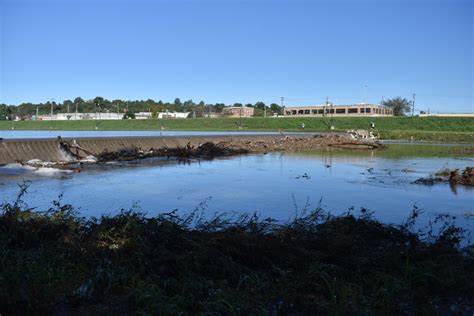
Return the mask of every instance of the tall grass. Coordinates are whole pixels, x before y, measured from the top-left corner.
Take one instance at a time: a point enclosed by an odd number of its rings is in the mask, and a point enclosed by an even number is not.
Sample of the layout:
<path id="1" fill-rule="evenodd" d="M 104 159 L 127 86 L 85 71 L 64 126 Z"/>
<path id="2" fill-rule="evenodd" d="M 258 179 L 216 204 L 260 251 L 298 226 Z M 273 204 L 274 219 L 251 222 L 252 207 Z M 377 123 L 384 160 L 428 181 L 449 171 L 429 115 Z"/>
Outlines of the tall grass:
<path id="1" fill-rule="evenodd" d="M 437 233 L 433 229 L 420 233 L 414 231 L 414 224 L 419 213 L 416 207 L 405 224 L 397 226 L 377 222 L 364 208 L 357 215 L 349 213 L 339 216 L 331 216 L 319 208 L 298 216 L 290 223 L 280 223 L 270 219 L 261 219 L 256 215 L 244 215 L 233 219 L 225 215 L 207 219 L 196 213 L 183 217 L 174 212 L 151 217 L 139 212 L 123 211 L 119 215 L 88 219 L 80 217 L 72 206 L 55 202 L 51 209 L 44 211 L 27 208 L 21 200 L 27 189 L 24 185 L 17 200 L 1 205 L 0 226 L 0 314 L 57 314 L 161 314 L 166 315 L 217 314 L 240 315 L 332 314 L 336 315 L 421 314 L 472 313 L 474 306 L 474 253 L 472 247 L 460 248 L 463 230 L 455 226 L 451 218 L 439 218 L 444 224 Z"/>

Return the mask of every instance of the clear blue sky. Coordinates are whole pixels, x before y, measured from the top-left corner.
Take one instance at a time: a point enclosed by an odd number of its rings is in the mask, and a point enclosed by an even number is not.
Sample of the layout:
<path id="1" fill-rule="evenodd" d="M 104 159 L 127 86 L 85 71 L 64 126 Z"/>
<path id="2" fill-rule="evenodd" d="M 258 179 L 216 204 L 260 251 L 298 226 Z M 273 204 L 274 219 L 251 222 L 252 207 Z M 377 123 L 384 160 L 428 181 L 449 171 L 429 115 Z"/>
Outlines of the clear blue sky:
<path id="1" fill-rule="evenodd" d="M 86 99 L 101 96 L 110 99 L 148 99 L 172 101 L 177 97 L 212 103 L 279 102 L 281 95 L 287 98 L 286 105 L 322 104 L 327 96 L 336 104 L 364 102 L 364 85 L 367 84 L 368 102 L 378 102 L 383 98 L 401 96 L 410 98 L 415 92 L 417 108 L 434 112 L 474 112 L 473 97 L 473 0 L 433 0 L 275 1 L 228 1 L 62 0 L 0 0 L 1 50 L 0 103 L 45 102 L 51 98 L 61 101 L 81 96 Z"/>

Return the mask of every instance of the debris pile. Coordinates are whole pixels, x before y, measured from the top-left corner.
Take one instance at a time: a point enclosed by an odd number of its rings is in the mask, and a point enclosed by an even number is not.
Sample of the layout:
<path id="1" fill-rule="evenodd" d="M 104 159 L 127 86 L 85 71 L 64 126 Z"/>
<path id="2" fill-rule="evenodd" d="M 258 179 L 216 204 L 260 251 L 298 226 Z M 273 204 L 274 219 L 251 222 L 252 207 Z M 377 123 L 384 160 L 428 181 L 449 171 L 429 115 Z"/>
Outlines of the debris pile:
<path id="1" fill-rule="evenodd" d="M 377 136 L 373 131 L 370 131 L 358 129 L 359 130 L 351 130 L 347 131 L 347 132 L 352 139 L 371 139 L 373 140 L 378 138 L 378 134 Z"/>
<path id="2" fill-rule="evenodd" d="M 144 148 L 137 146 L 124 147 L 117 150 L 109 150 L 105 149 L 101 152 L 82 146 L 75 140 L 65 140 L 58 136 L 57 142 L 62 158 L 53 162 L 45 162 L 36 159 L 20 163 L 37 168 L 48 166 L 57 168 L 80 167 L 84 165 L 101 163 L 133 161 L 147 158 L 158 157 L 185 159 L 199 158 L 206 159 L 252 153 L 260 153 L 290 151 L 327 148 L 333 147 L 355 149 L 382 149 L 384 145 L 371 139 L 355 139 L 348 134 L 320 134 L 311 136 L 305 135 L 285 135 L 282 132 L 281 136 L 271 138 L 254 136 L 246 138 L 230 138 L 223 140 L 207 141 L 197 145 L 192 145 L 190 141 L 184 146 L 149 148 Z"/>
<path id="3" fill-rule="evenodd" d="M 228 148 L 219 143 L 207 142 L 198 146 L 193 146 L 189 143 L 185 146 L 179 146 L 171 148 L 165 146 L 157 149 L 153 148 L 144 151 L 137 147 L 125 148 L 118 151 L 105 151 L 97 156 L 99 162 L 118 161 L 125 161 L 132 160 L 155 157 L 165 157 L 170 158 L 170 157 L 186 159 L 193 158 L 201 158 L 210 159 L 216 157 L 229 156 L 248 153 L 250 151 L 240 148 L 241 149 Z"/>
<path id="4" fill-rule="evenodd" d="M 433 176 L 417 179 L 414 183 L 416 184 L 433 185 L 437 183 L 444 182 L 449 182 L 450 184 L 457 185 L 474 186 L 474 167 L 466 167 L 462 172 L 458 169 L 451 170 L 447 169 L 438 172 Z"/>

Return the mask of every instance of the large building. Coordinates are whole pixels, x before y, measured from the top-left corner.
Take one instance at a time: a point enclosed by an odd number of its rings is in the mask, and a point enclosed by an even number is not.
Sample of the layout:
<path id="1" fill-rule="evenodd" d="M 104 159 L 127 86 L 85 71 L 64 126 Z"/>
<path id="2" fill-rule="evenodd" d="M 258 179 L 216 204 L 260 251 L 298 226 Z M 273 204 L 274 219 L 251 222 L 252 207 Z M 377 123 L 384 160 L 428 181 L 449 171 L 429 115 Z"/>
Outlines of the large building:
<path id="1" fill-rule="evenodd" d="M 252 107 L 227 107 L 223 108 L 223 115 L 233 117 L 250 117 L 254 115 L 254 108 Z"/>
<path id="2" fill-rule="evenodd" d="M 343 105 L 334 105 L 328 104 L 330 105 L 305 106 L 301 107 L 287 107 L 285 110 L 285 116 L 331 116 L 392 116 L 394 111 L 390 108 L 382 105 L 374 104 L 365 104 Z"/>

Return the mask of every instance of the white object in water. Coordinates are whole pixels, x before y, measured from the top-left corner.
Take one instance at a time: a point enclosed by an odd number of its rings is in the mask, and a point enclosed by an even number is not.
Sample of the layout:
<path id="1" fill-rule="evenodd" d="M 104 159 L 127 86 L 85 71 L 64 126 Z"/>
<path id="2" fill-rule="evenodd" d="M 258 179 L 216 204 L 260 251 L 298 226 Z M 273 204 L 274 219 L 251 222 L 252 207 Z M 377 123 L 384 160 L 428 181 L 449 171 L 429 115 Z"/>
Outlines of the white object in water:
<path id="1" fill-rule="evenodd" d="M 97 158 L 95 156 L 91 155 L 90 155 L 86 157 L 85 158 L 80 160 L 80 162 L 85 163 L 95 163 L 97 162 Z"/>

